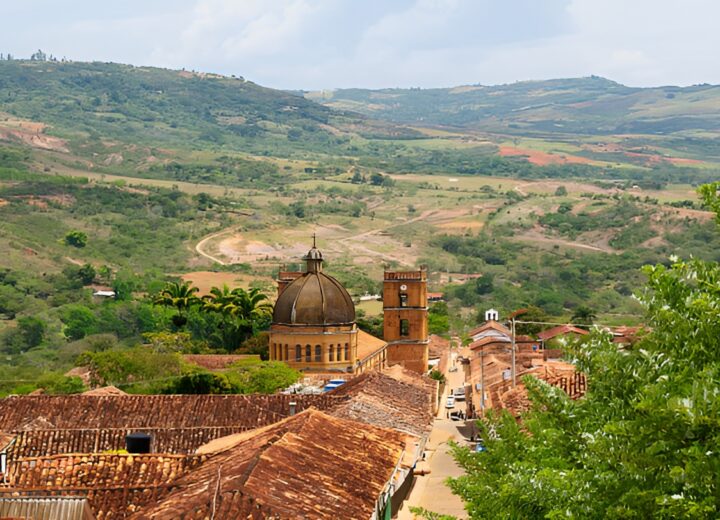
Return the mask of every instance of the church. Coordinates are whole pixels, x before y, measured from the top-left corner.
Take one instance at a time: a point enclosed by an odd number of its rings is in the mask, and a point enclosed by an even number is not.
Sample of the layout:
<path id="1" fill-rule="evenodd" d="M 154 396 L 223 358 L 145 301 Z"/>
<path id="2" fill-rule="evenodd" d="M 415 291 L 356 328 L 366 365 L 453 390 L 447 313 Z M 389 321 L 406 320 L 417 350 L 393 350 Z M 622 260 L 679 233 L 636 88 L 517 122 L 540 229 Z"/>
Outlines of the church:
<path id="1" fill-rule="evenodd" d="M 355 374 L 399 364 L 420 374 L 428 371 L 428 326 L 427 273 L 425 269 L 414 271 L 384 271 L 383 306 L 384 328 L 382 340 L 357 328 L 354 302 L 345 288 L 334 278 L 323 272 L 323 255 L 313 242 L 313 246 L 303 258 L 306 264 L 305 272 L 280 271 L 278 278 L 278 296 L 274 309 L 269 341 L 270 359 L 288 363 L 291 367 L 307 373 L 350 373 Z"/>

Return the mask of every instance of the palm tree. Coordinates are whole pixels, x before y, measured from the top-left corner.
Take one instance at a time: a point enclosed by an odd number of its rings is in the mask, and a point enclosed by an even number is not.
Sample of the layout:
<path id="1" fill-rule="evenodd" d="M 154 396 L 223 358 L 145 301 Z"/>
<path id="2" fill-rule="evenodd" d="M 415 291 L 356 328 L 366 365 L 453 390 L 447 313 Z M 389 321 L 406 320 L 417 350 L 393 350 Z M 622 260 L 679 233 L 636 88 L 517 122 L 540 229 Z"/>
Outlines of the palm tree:
<path id="1" fill-rule="evenodd" d="M 183 327 L 187 322 L 186 311 L 199 302 L 199 298 L 194 294 L 198 292 L 198 288 L 192 286 L 191 282 L 168 282 L 163 290 L 154 298 L 153 302 L 158 305 L 177 308 L 178 312 L 172 319 L 173 323 L 179 328 Z"/>
<path id="2" fill-rule="evenodd" d="M 215 287 L 211 289 L 210 294 L 204 297 L 203 310 L 220 314 L 223 318 L 220 326 L 219 337 L 221 342 L 227 350 L 234 350 L 245 340 L 253 334 L 256 324 L 269 317 L 272 307 L 266 295 L 256 288 L 247 291 L 241 288 L 230 290 L 226 284 L 222 289 Z"/>
<path id="3" fill-rule="evenodd" d="M 588 307 L 584 306 L 579 306 L 575 311 L 571 319 L 572 322 L 588 326 L 592 325 L 594 321 L 597 317 L 593 310 Z"/>

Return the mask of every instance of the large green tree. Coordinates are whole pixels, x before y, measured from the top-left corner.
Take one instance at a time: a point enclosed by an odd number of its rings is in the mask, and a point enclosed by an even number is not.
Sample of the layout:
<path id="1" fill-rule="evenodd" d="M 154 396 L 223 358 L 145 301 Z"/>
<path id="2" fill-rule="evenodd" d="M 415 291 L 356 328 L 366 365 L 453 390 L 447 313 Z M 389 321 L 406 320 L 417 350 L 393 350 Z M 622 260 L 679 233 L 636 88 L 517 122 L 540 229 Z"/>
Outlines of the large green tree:
<path id="1" fill-rule="evenodd" d="M 646 266 L 647 286 L 640 298 L 647 310 L 647 331 L 633 347 L 619 347 L 608 334 L 596 330 L 587 342 L 571 346 L 569 354 L 575 358 L 578 369 L 588 376 L 588 391 L 584 398 L 574 401 L 560 390 L 534 378 L 524 379 L 534 407 L 518 422 L 506 413 L 491 414 L 479 423 L 488 451 L 476 454 L 457 447 L 456 456 L 467 475 L 451 480 L 450 487 L 464 499 L 471 518 L 630 518 L 720 518 L 720 328 L 720 267 L 717 263 L 673 258 L 670 266 Z M 707 205 L 720 211 L 719 183 L 701 189 Z"/>

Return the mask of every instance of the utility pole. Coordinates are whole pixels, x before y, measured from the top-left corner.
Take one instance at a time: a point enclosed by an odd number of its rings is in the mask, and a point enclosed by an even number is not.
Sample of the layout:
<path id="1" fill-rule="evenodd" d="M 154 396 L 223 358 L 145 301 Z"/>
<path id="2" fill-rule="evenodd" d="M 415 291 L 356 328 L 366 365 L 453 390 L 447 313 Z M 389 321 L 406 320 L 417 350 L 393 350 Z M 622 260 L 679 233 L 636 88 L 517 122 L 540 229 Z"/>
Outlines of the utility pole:
<path id="1" fill-rule="evenodd" d="M 516 387 L 516 350 L 515 327 L 515 315 L 511 319 L 511 375 L 512 387 Z"/>
<path id="2" fill-rule="evenodd" d="M 485 404 L 485 396 L 484 373 L 484 347 L 480 349 L 481 369 L 481 412 L 484 418 Z"/>
<path id="3" fill-rule="evenodd" d="M 523 308 L 515 311 L 510 314 L 511 334 L 511 377 L 512 387 L 516 387 L 516 329 L 515 324 L 516 317 L 521 315 L 527 313 L 527 309 Z"/>

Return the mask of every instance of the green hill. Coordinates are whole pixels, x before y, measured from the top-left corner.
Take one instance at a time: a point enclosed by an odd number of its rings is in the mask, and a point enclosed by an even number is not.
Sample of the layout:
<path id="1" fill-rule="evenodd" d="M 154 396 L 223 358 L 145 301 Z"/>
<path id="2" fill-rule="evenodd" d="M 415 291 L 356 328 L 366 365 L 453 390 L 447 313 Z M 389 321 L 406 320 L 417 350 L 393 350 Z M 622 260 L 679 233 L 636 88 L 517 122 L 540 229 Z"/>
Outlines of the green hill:
<path id="1" fill-rule="evenodd" d="M 98 140 L 116 140 L 127 143 L 200 149 L 225 149 L 275 155 L 288 155 L 318 151 L 340 153 L 352 135 L 397 136 L 413 132 L 395 126 L 368 121 L 363 116 L 330 109 L 291 93 L 265 88 L 240 78 L 209 74 L 107 63 L 15 61 L 0 61 L 0 111 L 10 116 L 46 123 L 52 126 L 51 133 L 69 141 L 71 150 L 82 153 L 83 146 Z"/>
<path id="2" fill-rule="evenodd" d="M 380 90 L 344 89 L 327 92 L 308 93 L 306 97 L 323 103 L 334 108 L 351 110 L 391 121 L 409 124 L 442 125 L 493 130 L 506 130 L 520 132 L 577 132 L 589 134 L 636 133 L 657 133 L 662 134 L 690 130 L 720 130 L 720 86 L 702 85 L 687 87 L 632 88 L 595 76 L 587 78 L 529 81 L 497 86 L 470 85 L 451 88 L 423 89 L 384 89 Z"/>

